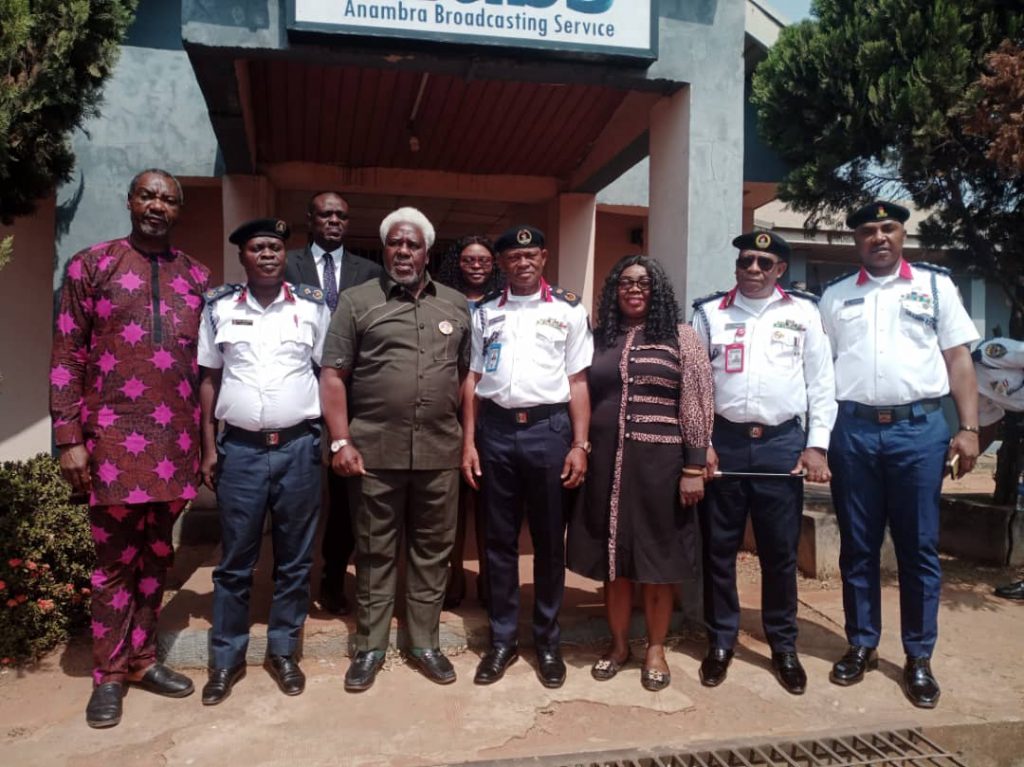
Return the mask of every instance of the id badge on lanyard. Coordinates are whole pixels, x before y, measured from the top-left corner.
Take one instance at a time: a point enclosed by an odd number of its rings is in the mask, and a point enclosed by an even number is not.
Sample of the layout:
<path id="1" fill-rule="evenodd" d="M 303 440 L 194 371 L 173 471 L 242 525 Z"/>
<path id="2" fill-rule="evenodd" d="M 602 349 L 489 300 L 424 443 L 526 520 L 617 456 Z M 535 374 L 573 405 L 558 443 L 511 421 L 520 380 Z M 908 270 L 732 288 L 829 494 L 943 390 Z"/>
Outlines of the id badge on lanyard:
<path id="1" fill-rule="evenodd" d="M 743 372 L 744 366 L 744 346 L 742 342 L 735 342 L 725 346 L 725 373 L 738 373 Z"/>

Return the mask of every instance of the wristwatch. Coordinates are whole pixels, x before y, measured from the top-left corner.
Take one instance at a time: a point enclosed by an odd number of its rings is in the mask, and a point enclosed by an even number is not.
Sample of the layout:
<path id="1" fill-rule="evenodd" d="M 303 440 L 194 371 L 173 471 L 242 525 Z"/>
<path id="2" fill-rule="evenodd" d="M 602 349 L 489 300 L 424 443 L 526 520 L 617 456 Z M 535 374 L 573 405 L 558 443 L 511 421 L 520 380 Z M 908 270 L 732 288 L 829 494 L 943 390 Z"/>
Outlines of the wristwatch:
<path id="1" fill-rule="evenodd" d="M 330 451 L 332 455 L 338 452 L 346 446 L 350 445 L 350 441 L 347 439 L 339 439 L 331 442 L 330 447 Z"/>
<path id="2" fill-rule="evenodd" d="M 959 431 L 968 432 L 977 434 L 981 433 L 978 426 L 969 426 L 959 425 Z"/>
<path id="3" fill-rule="evenodd" d="M 585 453 L 589 455 L 592 450 L 592 445 L 589 440 L 582 442 L 576 442 L 572 443 L 571 448 L 578 448 L 584 450 Z"/>

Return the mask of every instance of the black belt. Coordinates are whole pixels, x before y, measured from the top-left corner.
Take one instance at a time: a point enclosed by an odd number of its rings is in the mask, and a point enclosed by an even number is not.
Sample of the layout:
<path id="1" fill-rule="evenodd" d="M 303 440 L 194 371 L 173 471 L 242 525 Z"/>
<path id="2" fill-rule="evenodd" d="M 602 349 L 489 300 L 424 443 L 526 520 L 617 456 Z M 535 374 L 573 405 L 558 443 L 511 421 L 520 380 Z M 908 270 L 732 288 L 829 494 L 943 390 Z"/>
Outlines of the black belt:
<path id="1" fill-rule="evenodd" d="M 263 447 L 279 448 L 298 438 L 310 433 L 315 422 L 311 421 L 303 421 L 295 425 L 284 429 L 251 431 L 230 425 L 226 426 L 226 438 L 245 443 Z"/>
<path id="2" fill-rule="evenodd" d="M 882 407 L 868 406 L 857 402 L 847 401 L 840 403 L 859 418 L 879 424 L 887 424 L 899 421 L 908 420 L 915 415 L 914 406 L 920 406 L 920 412 L 929 413 L 938 410 L 941 406 L 939 399 L 926 399 L 903 405 Z"/>
<path id="3" fill-rule="evenodd" d="M 564 412 L 567 407 L 566 403 L 553 404 L 511 409 L 503 407 L 489 400 L 484 400 L 483 403 L 485 412 L 488 417 L 494 418 L 519 426 L 528 425 L 548 418 L 557 413 Z"/>
<path id="4" fill-rule="evenodd" d="M 757 423 L 741 423 L 733 422 L 720 416 L 715 416 L 715 426 L 744 436 L 751 439 L 760 439 L 774 436 L 793 427 L 793 425 L 798 423 L 798 419 L 795 417 L 777 425 L 768 425 Z"/>

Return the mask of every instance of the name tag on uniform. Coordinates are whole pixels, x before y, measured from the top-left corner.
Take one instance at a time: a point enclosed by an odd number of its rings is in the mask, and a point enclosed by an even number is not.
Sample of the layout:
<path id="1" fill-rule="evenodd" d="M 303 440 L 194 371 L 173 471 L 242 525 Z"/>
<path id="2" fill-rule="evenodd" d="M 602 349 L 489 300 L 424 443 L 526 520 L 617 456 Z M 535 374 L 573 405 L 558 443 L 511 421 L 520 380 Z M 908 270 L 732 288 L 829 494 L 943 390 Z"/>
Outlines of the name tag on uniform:
<path id="1" fill-rule="evenodd" d="M 493 342 L 487 346 L 484 368 L 485 372 L 491 373 L 496 372 L 500 360 L 501 342 Z"/>
<path id="2" fill-rule="evenodd" d="M 863 304 L 865 301 L 864 297 L 854 298 L 848 299 L 844 301 L 843 306 L 849 306 Z"/>
<path id="3" fill-rule="evenodd" d="M 243 319 L 233 319 L 232 322 L 233 325 L 242 325 L 249 326 L 253 325 L 253 320 Z"/>
<path id="4" fill-rule="evenodd" d="M 743 371 L 744 367 L 744 346 L 740 343 L 726 344 L 725 351 L 725 372 L 730 373 L 739 373 Z"/>

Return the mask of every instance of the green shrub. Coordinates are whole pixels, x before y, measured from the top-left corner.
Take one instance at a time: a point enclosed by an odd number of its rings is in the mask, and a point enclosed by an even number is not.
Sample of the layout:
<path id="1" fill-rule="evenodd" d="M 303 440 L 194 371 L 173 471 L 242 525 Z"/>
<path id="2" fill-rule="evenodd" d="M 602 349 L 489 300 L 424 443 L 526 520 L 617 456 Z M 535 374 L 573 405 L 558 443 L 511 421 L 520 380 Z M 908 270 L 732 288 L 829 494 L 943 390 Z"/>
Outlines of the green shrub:
<path id="1" fill-rule="evenodd" d="M 41 454 L 27 461 L 5 462 L 0 466 L 0 664 L 9 665 L 30 662 L 54 647 L 88 622 L 90 579 L 95 560 L 86 507 L 69 504 L 69 487 L 61 477 L 57 461 L 48 455 Z"/>

